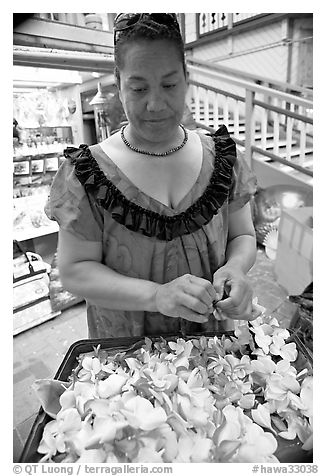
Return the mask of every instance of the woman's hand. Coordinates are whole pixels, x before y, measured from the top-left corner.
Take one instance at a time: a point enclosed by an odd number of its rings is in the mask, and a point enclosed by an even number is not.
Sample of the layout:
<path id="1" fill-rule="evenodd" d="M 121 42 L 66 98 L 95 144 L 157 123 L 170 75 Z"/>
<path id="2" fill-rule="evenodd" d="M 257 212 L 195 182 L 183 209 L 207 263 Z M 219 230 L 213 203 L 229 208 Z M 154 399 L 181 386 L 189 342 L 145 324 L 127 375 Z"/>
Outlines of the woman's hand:
<path id="1" fill-rule="evenodd" d="M 250 321 L 256 319 L 260 314 L 260 310 L 253 307 L 253 291 L 248 278 L 239 268 L 232 268 L 231 266 L 225 265 L 216 271 L 214 274 L 213 284 L 216 291 L 216 308 L 222 311 L 229 318 L 233 319 L 246 320 Z M 225 299 L 222 299 L 224 292 L 228 295 Z"/>
<path id="2" fill-rule="evenodd" d="M 155 297 L 157 311 L 167 316 L 178 318 L 178 316 L 187 320 L 201 323 L 207 321 L 209 314 L 213 312 L 212 303 L 216 296 L 216 292 L 213 286 L 208 280 L 188 274 L 186 274 L 168 283 L 158 286 Z"/>

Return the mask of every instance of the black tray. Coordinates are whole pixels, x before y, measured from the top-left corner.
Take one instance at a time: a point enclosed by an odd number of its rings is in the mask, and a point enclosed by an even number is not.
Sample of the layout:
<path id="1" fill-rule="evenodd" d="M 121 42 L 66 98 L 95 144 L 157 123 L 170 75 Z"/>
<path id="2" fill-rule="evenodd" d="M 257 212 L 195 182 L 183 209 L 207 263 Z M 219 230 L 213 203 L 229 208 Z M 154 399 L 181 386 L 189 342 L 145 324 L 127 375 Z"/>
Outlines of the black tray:
<path id="1" fill-rule="evenodd" d="M 77 364 L 77 359 L 80 354 L 90 352 L 100 344 L 100 348 L 104 350 L 111 350 L 122 351 L 127 350 L 134 345 L 136 349 L 145 343 L 144 337 L 136 337 L 111 338 L 95 339 L 86 339 L 77 341 L 71 345 L 67 352 L 54 377 L 54 379 L 67 382 Z M 41 407 L 31 429 L 20 458 L 20 463 L 38 463 L 42 456 L 37 451 L 41 439 L 45 425 L 51 420 L 51 417 L 45 413 L 42 407 Z M 279 438 L 278 443 L 279 445 L 276 454 L 281 463 L 305 463 L 312 462 L 312 452 L 307 452 L 301 449 L 301 443 L 297 440 L 290 442 Z M 303 364 L 305 363 L 312 367 L 312 355 L 309 351 L 296 335 L 292 335 L 292 339 L 296 344 L 300 356 Z M 163 335 L 164 339 L 171 340 L 175 340 L 181 337 L 187 339 L 198 338 L 204 334 L 196 334 L 188 336 L 172 334 L 174 335 Z M 211 332 L 205 333 L 205 337 L 214 337 L 231 336 L 235 334 L 231 331 L 221 333 L 217 332 Z M 162 338 L 159 336 L 150 336 L 151 340 L 156 341 Z"/>

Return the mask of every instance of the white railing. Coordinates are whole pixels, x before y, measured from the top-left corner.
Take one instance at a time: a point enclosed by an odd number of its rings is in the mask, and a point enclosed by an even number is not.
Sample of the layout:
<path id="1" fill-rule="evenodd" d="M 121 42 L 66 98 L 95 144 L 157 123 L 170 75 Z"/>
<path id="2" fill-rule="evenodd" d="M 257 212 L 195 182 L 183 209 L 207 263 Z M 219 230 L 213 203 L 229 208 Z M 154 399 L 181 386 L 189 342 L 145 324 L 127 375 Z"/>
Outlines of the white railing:
<path id="1" fill-rule="evenodd" d="M 198 13 L 199 31 L 199 35 L 201 35 L 215 31 L 221 28 L 226 27 L 230 28 L 234 24 L 249 18 L 259 15 L 259 13 Z"/>
<path id="2" fill-rule="evenodd" d="M 198 66 L 202 66 L 211 70 L 244 80 L 245 81 L 249 81 L 256 84 L 288 93 L 297 95 L 306 99 L 312 100 L 313 93 L 312 89 L 273 79 L 270 79 L 262 75 L 250 73 L 246 71 L 241 71 L 237 69 L 217 63 L 205 61 L 193 56 L 187 56 L 187 64 Z"/>
<path id="3" fill-rule="evenodd" d="M 233 16 L 233 24 L 244 20 L 248 19 L 257 15 L 259 15 L 259 13 L 234 13 Z"/>
<path id="4" fill-rule="evenodd" d="M 225 74 L 212 71 L 209 67 L 197 66 L 193 64 L 188 64 L 188 69 L 191 74 L 190 83 L 190 105 L 193 111 L 194 117 L 199 126 L 211 130 L 215 129 L 223 123 L 230 129 L 235 142 L 244 147 L 246 160 L 251 164 L 253 156 L 259 156 L 264 160 L 277 162 L 291 167 L 307 175 L 312 177 L 312 159 L 313 143 L 312 118 L 313 102 L 307 99 L 281 91 L 265 87 Z"/>
<path id="5" fill-rule="evenodd" d="M 211 31 L 215 31 L 225 26 L 227 26 L 228 22 L 228 19 L 227 14 L 223 13 L 200 13 L 199 16 L 199 35 L 200 35 L 211 32 Z"/>

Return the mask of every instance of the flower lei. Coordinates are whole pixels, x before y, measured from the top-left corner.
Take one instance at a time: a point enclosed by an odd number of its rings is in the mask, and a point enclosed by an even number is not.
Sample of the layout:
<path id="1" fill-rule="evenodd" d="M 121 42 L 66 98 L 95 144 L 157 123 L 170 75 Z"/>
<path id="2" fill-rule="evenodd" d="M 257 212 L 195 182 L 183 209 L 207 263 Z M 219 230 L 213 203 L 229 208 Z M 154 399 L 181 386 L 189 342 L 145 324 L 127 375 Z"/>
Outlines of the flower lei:
<path id="1" fill-rule="evenodd" d="M 141 348 L 132 352 L 112 352 L 97 348 L 91 353 L 82 355 L 69 383 L 51 381 L 58 393 L 59 404 L 55 410 L 49 408 L 42 394 L 45 381 L 36 382 L 35 387 L 45 410 L 54 418 L 45 426 L 38 450 L 43 456 L 41 461 L 108 463 L 232 462 L 279 462 L 276 454 L 279 440 L 299 440 L 304 450 L 312 449 L 312 368 L 296 369 L 295 363 L 298 357 L 298 351 L 294 342 L 288 342 L 290 335 L 288 330 L 280 328 L 276 319 L 260 317 L 250 323 L 239 321 L 234 336 L 206 337 L 168 341 L 164 339 L 154 342 L 147 338 Z"/>

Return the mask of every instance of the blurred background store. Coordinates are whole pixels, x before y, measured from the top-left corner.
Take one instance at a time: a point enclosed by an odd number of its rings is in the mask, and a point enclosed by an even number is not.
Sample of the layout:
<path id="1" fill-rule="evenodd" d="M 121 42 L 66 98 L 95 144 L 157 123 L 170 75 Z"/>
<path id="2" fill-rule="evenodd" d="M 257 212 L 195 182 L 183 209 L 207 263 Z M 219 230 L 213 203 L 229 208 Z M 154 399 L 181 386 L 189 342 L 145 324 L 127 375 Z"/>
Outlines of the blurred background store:
<path id="1" fill-rule="evenodd" d="M 13 228 L 14 250 L 14 380 L 15 384 L 14 455 L 17 461 L 38 407 L 29 385 L 37 378 L 52 377 L 71 342 L 87 337 L 84 302 L 64 290 L 61 285 L 56 264 L 58 225 L 48 220 L 43 211 L 53 177 L 64 159 L 63 151 L 66 147 L 93 144 L 120 129 L 126 120 L 118 95 L 113 73 L 113 21 L 116 13 L 46 13 L 18 14 L 14 15 L 13 54 L 13 196 L 14 218 Z M 313 15 L 309 13 L 177 13 L 185 43 L 189 78 L 189 89 L 183 123 L 189 128 L 211 132 L 224 123 L 248 162 L 257 174 L 259 189 L 253 205 L 259 250 L 257 262 L 251 274 L 259 301 L 288 325 L 299 307 L 288 299 L 292 295 L 300 295 L 312 281 L 313 106 Z"/>

